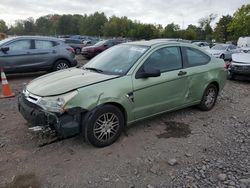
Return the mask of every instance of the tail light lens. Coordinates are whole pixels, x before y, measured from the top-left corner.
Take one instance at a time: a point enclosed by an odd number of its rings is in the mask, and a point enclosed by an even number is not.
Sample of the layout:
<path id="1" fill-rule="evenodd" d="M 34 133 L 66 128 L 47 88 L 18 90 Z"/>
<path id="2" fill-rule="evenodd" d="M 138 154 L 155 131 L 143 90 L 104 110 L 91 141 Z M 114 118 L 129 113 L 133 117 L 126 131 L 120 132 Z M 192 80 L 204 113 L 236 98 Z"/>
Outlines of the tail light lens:
<path id="1" fill-rule="evenodd" d="M 65 49 L 71 53 L 74 53 L 75 55 L 75 50 L 72 48 L 67 48 Z"/>
<path id="2" fill-rule="evenodd" d="M 228 69 L 229 65 L 230 67 L 231 62 L 229 62 L 225 61 L 225 62 L 224 68 L 227 69 Z"/>

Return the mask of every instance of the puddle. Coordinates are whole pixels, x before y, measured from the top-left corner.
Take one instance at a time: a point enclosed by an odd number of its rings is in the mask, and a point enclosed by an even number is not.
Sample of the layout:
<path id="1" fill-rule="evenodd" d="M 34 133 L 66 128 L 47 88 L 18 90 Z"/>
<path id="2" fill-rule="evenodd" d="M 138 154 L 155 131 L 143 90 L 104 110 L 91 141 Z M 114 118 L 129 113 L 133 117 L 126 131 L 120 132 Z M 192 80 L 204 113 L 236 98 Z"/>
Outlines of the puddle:
<path id="1" fill-rule="evenodd" d="M 156 136 L 159 138 L 172 138 L 170 137 L 176 138 L 180 138 L 184 137 L 185 139 L 190 133 L 191 135 L 191 130 L 189 126 L 189 125 L 183 123 L 171 121 L 167 122 L 163 122 L 166 124 L 166 128 L 165 131 L 167 131 Z"/>
<path id="2" fill-rule="evenodd" d="M 4 188 L 40 188 L 41 186 L 39 181 L 36 175 L 32 173 L 28 173 L 30 174 L 25 174 L 19 175 L 14 177 L 13 181 L 6 185 Z"/>

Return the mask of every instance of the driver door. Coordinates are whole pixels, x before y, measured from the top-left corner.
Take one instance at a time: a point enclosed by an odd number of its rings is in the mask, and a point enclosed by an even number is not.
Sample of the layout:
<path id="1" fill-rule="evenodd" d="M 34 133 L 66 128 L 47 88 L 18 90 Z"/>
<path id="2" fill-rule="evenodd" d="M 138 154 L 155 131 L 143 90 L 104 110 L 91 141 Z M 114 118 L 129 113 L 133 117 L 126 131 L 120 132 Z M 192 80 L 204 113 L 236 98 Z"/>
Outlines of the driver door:
<path id="1" fill-rule="evenodd" d="M 185 102 L 185 96 L 188 90 L 188 82 L 187 73 L 183 67 L 180 47 L 165 47 L 157 50 L 152 53 L 138 70 L 137 74 L 141 71 L 148 69 L 160 69 L 161 75 L 157 77 L 140 78 L 136 78 L 136 74 L 133 78 L 133 84 L 134 106 L 133 112 L 136 120 L 141 119 L 147 117 L 182 106 Z"/>
<path id="2" fill-rule="evenodd" d="M 21 40 L 15 41 L 3 47 L 9 47 L 9 50 L 3 53 L 0 53 L 0 60 L 3 64 L 4 69 L 8 72 L 14 71 L 15 72 L 20 72 L 23 70 L 25 70 L 25 66 L 26 67 L 33 62 L 33 59 L 31 45 L 31 40 L 27 39 L 23 39 Z"/>

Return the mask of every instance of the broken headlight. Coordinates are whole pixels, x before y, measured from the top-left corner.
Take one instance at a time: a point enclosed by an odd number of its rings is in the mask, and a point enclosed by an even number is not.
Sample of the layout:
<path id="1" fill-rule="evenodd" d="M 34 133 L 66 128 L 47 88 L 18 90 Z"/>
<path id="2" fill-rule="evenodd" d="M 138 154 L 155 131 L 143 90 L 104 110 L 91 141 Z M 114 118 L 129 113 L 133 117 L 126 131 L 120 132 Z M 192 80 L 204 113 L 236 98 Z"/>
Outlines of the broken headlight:
<path id="1" fill-rule="evenodd" d="M 47 111 L 54 112 L 63 113 L 65 109 L 64 108 L 65 104 L 71 99 L 75 96 L 76 96 L 78 92 L 76 91 L 72 91 L 74 92 L 67 93 L 62 95 L 50 97 L 44 97 L 40 99 L 37 103 L 37 105 L 38 105 L 43 108 L 43 109 Z"/>

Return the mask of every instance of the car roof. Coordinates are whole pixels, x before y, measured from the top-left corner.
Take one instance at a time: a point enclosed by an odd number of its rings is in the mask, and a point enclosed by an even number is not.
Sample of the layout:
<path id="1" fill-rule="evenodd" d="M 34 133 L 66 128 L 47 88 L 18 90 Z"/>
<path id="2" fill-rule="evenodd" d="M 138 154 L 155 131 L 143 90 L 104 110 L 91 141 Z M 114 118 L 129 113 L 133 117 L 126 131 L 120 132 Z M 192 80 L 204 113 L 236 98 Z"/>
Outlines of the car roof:
<path id="1" fill-rule="evenodd" d="M 82 41 L 80 39 L 72 38 L 64 38 L 64 40 L 79 41 Z"/>
<path id="2" fill-rule="evenodd" d="M 42 36 L 16 36 L 14 37 L 9 38 L 12 39 L 34 39 L 47 40 L 62 41 L 62 39 L 54 37 Z"/>
<path id="3" fill-rule="evenodd" d="M 149 41 L 144 40 L 142 41 L 138 41 L 125 43 L 127 44 L 138 45 L 151 47 L 154 46 L 167 44 L 165 45 L 172 45 L 177 44 L 175 45 L 184 44 L 188 44 L 186 43 L 180 42 L 168 40 L 147 40 Z"/>
<path id="4" fill-rule="evenodd" d="M 222 43 L 218 43 L 215 45 L 228 46 L 235 46 L 232 44 L 228 44 Z"/>

